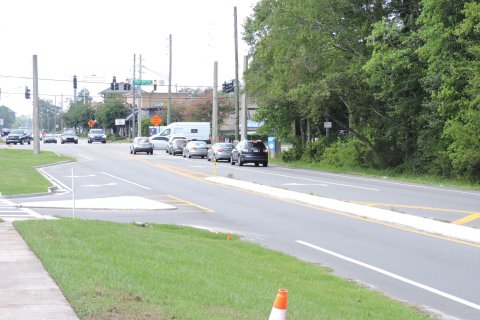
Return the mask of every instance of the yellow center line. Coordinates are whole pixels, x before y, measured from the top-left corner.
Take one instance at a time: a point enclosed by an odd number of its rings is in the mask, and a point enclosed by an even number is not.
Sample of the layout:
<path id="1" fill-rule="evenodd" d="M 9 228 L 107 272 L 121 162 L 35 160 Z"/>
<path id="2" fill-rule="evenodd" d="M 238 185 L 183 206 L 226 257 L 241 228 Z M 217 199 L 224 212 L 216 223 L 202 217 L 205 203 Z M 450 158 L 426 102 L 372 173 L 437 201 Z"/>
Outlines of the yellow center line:
<path id="1" fill-rule="evenodd" d="M 204 211 L 213 213 L 214 211 L 211 209 L 204 207 L 200 205 L 198 205 L 189 201 L 175 197 L 176 196 L 169 195 L 169 197 L 176 200 L 187 204 L 198 208 Z"/>
<path id="2" fill-rule="evenodd" d="M 279 199 L 281 200 L 287 202 L 318 210 L 322 212 L 326 212 L 372 223 L 389 227 L 400 230 L 425 236 L 468 246 L 480 248 L 480 244 L 477 244 L 448 237 L 421 231 L 410 228 L 397 225 L 386 222 L 379 221 L 338 211 L 325 208 L 321 208 L 311 205 L 306 204 L 293 200 Z M 220 185 L 215 183 L 204 180 L 203 177 L 211 176 L 203 173 L 199 174 L 189 170 L 185 170 L 181 171 L 176 169 L 176 167 L 160 164 L 156 164 L 146 160 L 140 160 L 147 163 L 170 172 L 179 174 L 183 176 L 207 183 L 252 194 L 259 196 L 264 196 L 269 198 L 280 199 L 279 198 L 272 195 L 260 194 L 247 190 L 236 187 Z M 173 199 L 184 202 L 208 212 L 215 212 L 212 210 L 207 208 L 173 196 L 169 195 Z M 361 204 L 373 206 L 378 205 L 390 206 L 393 204 L 387 204 L 368 202 L 355 202 Z M 450 209 L 442 209 L 439 211 L 447 211 L 479 214 L 475 212 L 452 210 Z M 430 207 L 410 206 L 404 206 L 411 208 L 428 208 Z M 437 208 L 430 208 L 430 210 L 440 210 Z"/>
<path id="3" fill-rule="evenodd" d="M 475 220 L 480 218 L 480 213 L 476 213 L 454 221 L 451 222 L 454 224 L 459 224 L 459 225 L 467 223 Z"/>
<path id="4" fill-rule="evenodd" d="M 468 214 L 468 216 L 452 221 L 450 223 L 461 225 L 475 220 L 480 219 L 480 213 L 475 211 L 460 210 L 454 209 L 440 208 L 421 206 L 394 204 L 385 203 L 355 201 L 352 203 L 356 203 L 374 207 L 380 206 L 385 207 L 393 207 L 413 209 L 428 210 L 432 211 L 445 212 L 451 212 Z"/>
<path id="5" fill-rule="evenodd" d="M 356 203 L 374 207 L 376 206 L 404 208 L 417 209 L 434 211 L 449 212 L 453 212 L 471 214 L 478 214 L 480 213 L 475 211 L 459 210 L 455 209 L 439 208 L 422 206 L 408 205 L 397 204 L 385 203 L 370 202 L 352 201 L 352 203 Z"/>

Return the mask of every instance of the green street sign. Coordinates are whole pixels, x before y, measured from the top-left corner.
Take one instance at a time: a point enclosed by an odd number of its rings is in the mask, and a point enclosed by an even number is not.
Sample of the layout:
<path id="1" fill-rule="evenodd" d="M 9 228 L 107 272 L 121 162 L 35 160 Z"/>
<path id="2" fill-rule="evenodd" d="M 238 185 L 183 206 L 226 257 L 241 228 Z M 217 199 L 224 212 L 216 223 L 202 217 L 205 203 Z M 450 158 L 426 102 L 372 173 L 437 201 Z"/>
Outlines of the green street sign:
<path id="1" fill-rule="evenodd" d="M 134 80 L 133 83 L 133 85 L 153 85 L 153 80 Z"/>

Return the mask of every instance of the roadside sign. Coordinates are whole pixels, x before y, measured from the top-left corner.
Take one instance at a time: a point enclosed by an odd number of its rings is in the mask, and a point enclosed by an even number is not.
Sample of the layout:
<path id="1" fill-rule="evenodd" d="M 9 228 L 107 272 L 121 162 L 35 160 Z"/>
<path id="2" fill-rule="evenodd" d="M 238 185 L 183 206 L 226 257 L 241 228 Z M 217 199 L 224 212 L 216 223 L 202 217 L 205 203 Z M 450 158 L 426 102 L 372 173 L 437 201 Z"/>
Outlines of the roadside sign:
<path id="1" fill-rule="evenodd" d="M 125 119 L 115 119 L 115 125 L 125 125 Z"/>
<path id="2" fill-rule="evenodd" d="M 94 127 L 96 123 L 96 121 L 92 119 L 88 121 L 88 124 L 90 128 Z"/>
<path id="3" fill-rule="evenodd" d="M 133 83 L 133 85 L 153 85 L 153 80 L 134 80 Z"/>
<path id="4" fill-rule="evenodd" d="M 163 121 L 162 117 L 161 117 L 157 114 L 153 115 L 150 119 L 150 122 L 156 126 L 159 126 Z"/>

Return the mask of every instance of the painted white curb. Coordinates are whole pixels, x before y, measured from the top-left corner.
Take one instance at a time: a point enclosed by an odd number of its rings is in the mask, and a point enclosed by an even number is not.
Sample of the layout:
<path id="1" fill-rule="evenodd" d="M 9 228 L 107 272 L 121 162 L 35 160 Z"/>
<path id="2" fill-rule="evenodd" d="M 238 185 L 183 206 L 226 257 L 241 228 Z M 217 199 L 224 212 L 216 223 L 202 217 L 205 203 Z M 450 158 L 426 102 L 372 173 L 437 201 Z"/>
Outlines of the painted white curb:
<path id="1" fill-rule="evenodd" d="M 480 230 L 474 228 L 442 222 L 383 209 L 376 208 L 323 197 L 315 196 L 298 192 L 257 184 L 249 182 L 221 177 L 207 177 L 205 180 L 215 183 L 239 188 L 263 194 L 282 199 L 292 200 L 302 202 L 311 205 L 339 211 L 371 219 L 414 228 L 414 229 L 470 242 L 480 243 Z"/>

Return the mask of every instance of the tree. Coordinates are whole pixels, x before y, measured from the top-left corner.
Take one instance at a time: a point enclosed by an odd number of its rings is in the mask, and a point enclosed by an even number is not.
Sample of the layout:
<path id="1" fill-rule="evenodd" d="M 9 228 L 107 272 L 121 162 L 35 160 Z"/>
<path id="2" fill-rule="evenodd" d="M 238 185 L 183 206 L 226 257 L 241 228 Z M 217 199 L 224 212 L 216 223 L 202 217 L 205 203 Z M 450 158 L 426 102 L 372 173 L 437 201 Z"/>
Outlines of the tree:
<path id="1" fill-rule="evenodd" d="M 88 89 L 84 88 L 82 90 L 81 89 L 77 95 L 77 101 L 83 102 L 85 104 L 92 104 L 93 100 L 93 99 L 90 95 L 90 93 Z"/>
<path id="2" fill-rule="evenodd" d="M 416 52 L 421 43 L 416 33 L 416 21 L 420 13 L 419 1 L 408 1 L 397 7 L 398 3 L 394 1 L 390 3 L 392 10 L 390 16 L 375 24 L 369 42 L 373 50 L 370 58 L 363 67 L 368 76 L 366 80 L 370 87 L 377 102 L 372 109 L 368 122 L 375 140 L 375 151 L 381 156 L 382 165 L 387 167 L 400 165 L 412 156 L 416 150 L 420 124 L 419 118 L 422 103 L 426 96 L 420 81 L 424 74 L 425 64 L 420 61 Z"/>
<path id="3" fill-rule="evenodd" d="M 38 103 L 39 120 L 40 124 L 40 129 L 46 129 L 53 132 L 56 131 L 56 124 L 60 122 L 61 108 L 57 106 L 55 106 L 53 102 L 49 100 L 40 99 Z"/>
<path id="4" fill-rule="evenodd" d="M 105 129 L 116 129 L 115 119 L 123 119 L 127 116 L 128 112 L 123 99 L 124 98 L 114 95 L 107 97 L 105 101 L 101 104 L 97 106 L 95 113 L 95 119 L 99 125 Z"/>
<path id="5" fill-rule="evenodd" d="M 16 116 L 15 117 L 15 112 L 9 108 L 3 105 L 1 106 L 0 107 L 0 119 L 3 119 L 3 128 L 11 128 L 15 122 Z"/>
<path id="6" fill-rule="evenodd" d="M 77 131 L 80 127 L 82 130 L 87 127 L 89 120 L 94 119 L 94 112 L 93 108 L 89 105 L 78 101 L 71 104 L 67 112 L 63 113 L 63 117 L 66 127 L 74 127 Z"/>
<path id="7" fill-rule="evenodd" d="M 212 122 L 213 94 L 213 88 L 208 88 L 204 89 L 191 90 L 186 103 L 182 105 L 178 106 L 180 116 L 183 121 L 187 121 Z M 218 124 L 220 125 L 224 122 L 226 118 L 234 112 L 234 104 L 233 99 L 230 98 L 228 94 L 219 94 L 218 101 Z"/>

